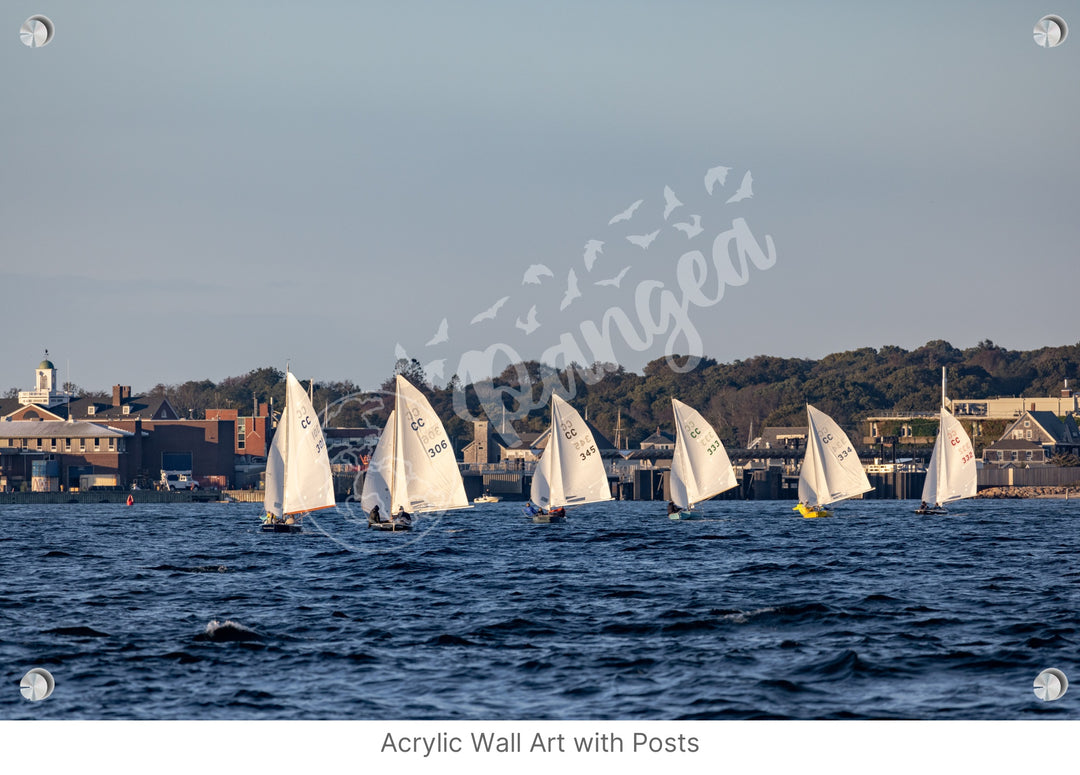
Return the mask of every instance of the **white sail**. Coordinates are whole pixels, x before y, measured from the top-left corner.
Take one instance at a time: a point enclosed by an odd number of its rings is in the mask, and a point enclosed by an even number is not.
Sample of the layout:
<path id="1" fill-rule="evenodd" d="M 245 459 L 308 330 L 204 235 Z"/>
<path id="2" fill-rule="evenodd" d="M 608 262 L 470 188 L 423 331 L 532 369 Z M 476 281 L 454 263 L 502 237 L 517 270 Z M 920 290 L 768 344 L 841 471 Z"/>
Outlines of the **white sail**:
<path id="1" fill-rule="evenodd" d="M 423 394 L 398 374 L 396 378 L 395 409 L 391 413 L 369 464 L 361 497 L 362 507 L 369 512 L 377 503 L 384 517 L 392 516 L 401 508 L 411 514 L 465 508 L 469 506 L 458 464 L 444 426 Z"/>
<path id="2" fill-rule="evenodd" d="M 286 373 L 286 404 L 268 455 L 266 471 L 264 505 L 267 512 L 279 517 L 333 507 L 335 503 L 332 476 L 326 444 L 318 418 L 303 387 L 291 373 Z"/>
<path id="3" fill-rule="evenodd" d="M 959 421 L 942 407 L 939 432 L 927 471 L 921 500 L 931 506 L 975 496 L 977 488 L 977 472 L 972 443 Z"/>
<path id="4" fill-rule="evenodd" d="M 387 517 L 393 513 L 393 509 L 407 501 L 407 493 L 404 488 L 406 478 L 402 476 L 396 501 L 390 492 L 391 482 L 396 482 L 394 471 L 396 455 L 395 435 L 396 413 L 391 411 L 387 424 L 381 435 L 367 467 L 364 478 L 364 483 L 361 495 L 361 505 L 365 511 L 370 512 L 374 506 L 378 505 L 383 515 Z"/>
<path id="5" fill-rule="evenodd" d="M 686 508 L 732 488 L 738 483 L 726 451 L 714 429 L 696 410 L 673 398 L 672 402 L 676 429 L 676 442 L 670 475 L 671 498 L 679 507 Z"/>
<path id="6" fill-rule="evenodd" d="M 264 478 L 264 508 L 266 513 L 280 518 L 283 513 L 284 483 L 286 436 L 284 429 L 284 416 L 279 424 L 268 452 Z"/>
<path id="7" fill-rule="evenodd" d="M 446 430 L 428 401 L 421 392 L 398 374 L 396 378 L 396 428 L 399 464 L 403 467 L 398 471 L 399 478 L 404 471 L 408 501 L 404 505 L 407 512 L 416 513 L 468 508 L 469 504 L 459 467 Z"/>
<path id="8" fill-rule="evenodd" d="M 807 404 L 809 423 L 806 452 L 802 466 L 799 483 L 799 501 L 814 507 L 823 507 L 835 502 L 856 496 L 872 489 L 861 463 L 848 437 L 830 417 L 812 406 Z"/>
<path id="9" fill-rule="evenodd" d="M 613 499 L 598 447 L 591 432 L 577 411 L 558 395 L 552 394 L 552 421 L 547 444 L 532 477 L 531 500 L 547 510 Z"/>

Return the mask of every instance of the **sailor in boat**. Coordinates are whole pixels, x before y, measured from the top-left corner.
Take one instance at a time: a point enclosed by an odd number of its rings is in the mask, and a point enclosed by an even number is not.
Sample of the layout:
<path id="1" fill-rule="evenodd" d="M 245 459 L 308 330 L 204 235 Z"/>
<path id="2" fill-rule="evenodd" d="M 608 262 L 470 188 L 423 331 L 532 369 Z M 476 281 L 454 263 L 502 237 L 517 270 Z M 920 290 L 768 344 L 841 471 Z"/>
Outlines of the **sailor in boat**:
<path id="1" fill-rule="evenodd" d="M 403 506 L 399 506 L 399 509 L 396 515 L 394 515 L 394 521 L 400 524 L 411 524 L 411 514 L 405 511 Z"/>
<path id="2" fill-rule="evenodd" d="M 667 507 L 667 511 L 668 515 L 676 514 L 682 511 L 683 509 L 677 505 L 676 505 L 674 501 L 669 501 Z"/>
<path id="3" fill-rule="evenodd" d="M 376 523 L 382 522 L 382 517 L 379 506 L 378 504 L 375 504 L 370 512 L 369 516 L 371 522 Z"/>
<path id="4" fill-rule="evenodd" d="M 804 501 L 800 501 L 792 510 L 797 511 L 804 517 L 808 518 L 815 517 L 831 516 L 831 514 L 825 507 L 819 506 L 811 506 L 809 502 Z"/>
<path id="5" fill-rule="evenodd" d="M 540 516 L 565 517 L 565 508 L 559 507 L 548 510 L 537 506 L 527 501 L 525 512 L 530 516 Z"/>

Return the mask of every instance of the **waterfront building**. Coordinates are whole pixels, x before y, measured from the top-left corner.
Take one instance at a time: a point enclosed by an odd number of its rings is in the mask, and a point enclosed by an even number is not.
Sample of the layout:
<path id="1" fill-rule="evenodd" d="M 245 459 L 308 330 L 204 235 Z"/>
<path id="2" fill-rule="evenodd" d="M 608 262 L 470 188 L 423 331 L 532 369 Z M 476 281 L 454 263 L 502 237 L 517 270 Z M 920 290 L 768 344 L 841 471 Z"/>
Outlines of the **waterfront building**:
<path id="1" fill-rule="evenodd" d="M 767 426 L 762 429 L 761 434 L 750 441 L 747 450 L 747 458 L 745 468 L 752 469 L 776 467 L 792 470 L 801 463 L 805 451 L 809 430 L 809 426 Z"/>
<path id="2" fill-rule="evenodd" d="M 60 389 L 57 377 L 57 369 L 48 357 L 48 350 L 45 350 L 45 355 L 35 371 L 35 387 L 31 390 L 18 392 L 18 401 L 20 405 L 38 405 L 46 407 L 50 407 L 65 403 L 72 397 L 72 393 Z"/>
<path id="3" fill-rule="evenodd" d="M 84 475 L 103 474 L 117 476 L 117 483 L 128 480 L 135 470 L 141 449 L 141 438 L 136 432 L 83 421 L 61 421 L 38 419 L 3 419 L 0 423 L 0 490 L 29 489 L 31 484 L 45 491 L 78 488 Z M 41 486 L 35 481 L 35 463 L 52 462 L 48 482 Z"/>
<path id="4" fill-rule="evenodd" d="M 1041 464 L 1050 462 L 1057 455 L 1080 455 L 1080 429 L 1072 415 L 1061 418 L 1052 411 L 1025 411 L 1007 427 L 999 439 L 983 450 L 983 462 L 994 464 Z"/>
<path id="5" fill-rule="evenodd" d="M 228 419 L 198 420 L 180 418 L 166 397 L 132 395 L 130 386 L 115 384 L 109 402 L 56 390 L 56 369 L 46 357 L 35 370 L 35 389 L 19 392 L 19 399 L 0 399 L 0 486 L 19 489 L 32 483 L 34 463 L 44 461 L 55 472 L 56 488 L 77 489 L 85 476 L 115 477 L 116 486 L 126 487 L 135 482 L 146 488 L 159 481 L 161 470 L 191 471 L 204 487 L 227 487 L 234 470 L 235 421 Z"/>
<path id="6" fill-rule="evenodd" d="M 1012 423 L 1027 413 L 1040 413 L 1060 418 L 1080 414 L 1080 394 L 1070 388 L 1067 379 L 1059 396 L 1037 397 L 1024 396 L 975 399 L 957 399 L 946 401 L 946 408 L 959 420 L 974 442 L 977 452 L 981 445 L 983 437 L 1002 438 L 1001 429 L 1007 428 L 1006 435 L 1012 432 Z M 921 447 L 934 445 L 938 428 L 939 410 L 935 408 L 927 411 L 913 412 L 885 410 L 873 412 L 865 418 L 863 442 L 867 444 L 897 444 Z"/>
<path id="7" fill-rule="evenodd" d="M 228 420 L 233 422 L 235 430 L 233 447 L 235 456 L 265 459 L 272 437 L 272 424 L 268 403 L 258 403 L 252 406 L 253 412 L 250 416 L 241 415 L 236 409 L 206 409 L 205 416 L 207 420 Z"/>

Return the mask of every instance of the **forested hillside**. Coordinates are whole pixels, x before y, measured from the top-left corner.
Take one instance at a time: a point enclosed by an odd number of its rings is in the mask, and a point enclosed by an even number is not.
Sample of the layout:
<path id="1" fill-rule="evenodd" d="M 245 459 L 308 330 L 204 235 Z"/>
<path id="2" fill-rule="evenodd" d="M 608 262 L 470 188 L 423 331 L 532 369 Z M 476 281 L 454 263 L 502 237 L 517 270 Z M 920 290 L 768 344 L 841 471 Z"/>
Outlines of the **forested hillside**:
<path id="1" fill-rule="evenodd" d="M 1065 379 L 1080 380 L 1080 344 L 1029 351 L 1008 351 L 987 341 L 963 351 L 956 348 L 938 339 L 912 351 L 892 346 L 836 353 L 817 360 L 763 356 L 727 363 L 704 359 L 687 373 L 675 373 L 662 358 L 647 365 L 640 375 L 609 364 L 555 371 L 534 361 L 508 368 L 487 387 L 496 391 L 503 387 L 530 397 L 531 412 L 507 397 L 502 401 L 517 432 L 544 430 L 549 414 L 539 399 L 558 382 L 575 406 L 612 439 L 621 414 L 622 435 L 631 448 L 658 428 L 672 432 L 671 396 L 699 409 L 714 425 L 727 445 L 744 446 L 752 426 L 805 424 L 804 403 L 812 403 L 848 427 L 871 412 L 889 409 L 934 412 L 939 405 L 941 366 L 947 366 L 949 395 L 953 398 L 983 398 L 1025 395 L 1058 395 Z M 271 367 L 221 381 L 195 380 L 176 385 L 158 384 L 150 393 L 165 395 L 182 416 L 201 417 L 207 408 L 233 408 L 249 413 L 254 401 L 270 402 L 280 410 L 284 393 L 283 373 Z M 472 438 L 472 426 L 455 412 L 455 390 L 458 406 L 467 405 L 477 417 L 481 413 L 475 385 L 461 386 L 455 377 L 445 387 L 427 385 L 418 362 L 399 361 L 395 368 L 427 393 L 459 449 Z M 331 424 L 343 426 L 381 425 L 389 408 L 342 398 L 366 392 L 349 381 L 323 381 L 314 383 L 314 404 L 320 411 L 330 406 Z M 392 374 L 381 386 L 385 391 L 392 387 Z"/>

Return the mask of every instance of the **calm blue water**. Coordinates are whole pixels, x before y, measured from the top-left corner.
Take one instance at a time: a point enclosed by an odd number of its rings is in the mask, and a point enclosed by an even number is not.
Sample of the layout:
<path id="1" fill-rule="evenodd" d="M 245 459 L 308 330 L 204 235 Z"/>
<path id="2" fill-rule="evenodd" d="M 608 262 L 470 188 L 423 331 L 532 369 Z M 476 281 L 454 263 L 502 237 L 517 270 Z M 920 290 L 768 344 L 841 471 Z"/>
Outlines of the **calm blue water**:
<path id="1" fill-rule="evenodd" d="M 514 503 L 489 505 L 425 520 L 412 534 L 370 531 L 345 511 L 321 512 L 303 535 L 265 535 L 257 531 L 258 505 L 10 506 L 2 508 L 0 612 L 0 719 L 615 719 L 882 718 L 957 719 L 1080 718 L 1080 561 L 1080 501 L 967 501 L 947 517 L 914 517 L 914 502 L 844 503 L 834 519 L 802 520 L 787 502 L 713 502 L 702 509 L 715 520 L 677 523 L 662 517 L 663 503 L 617 503 L 581 508 L 564 525 L 532 525 Z M 1057 702 L 1041 702 L 1031 691 L 1034 677 L 1048 666 L 1064 670 L 1078 685 Z M 57 679 L 54 696 L 35 704 L 22 699 L 17 684 L 27 669 L 41 666 Z"/>

